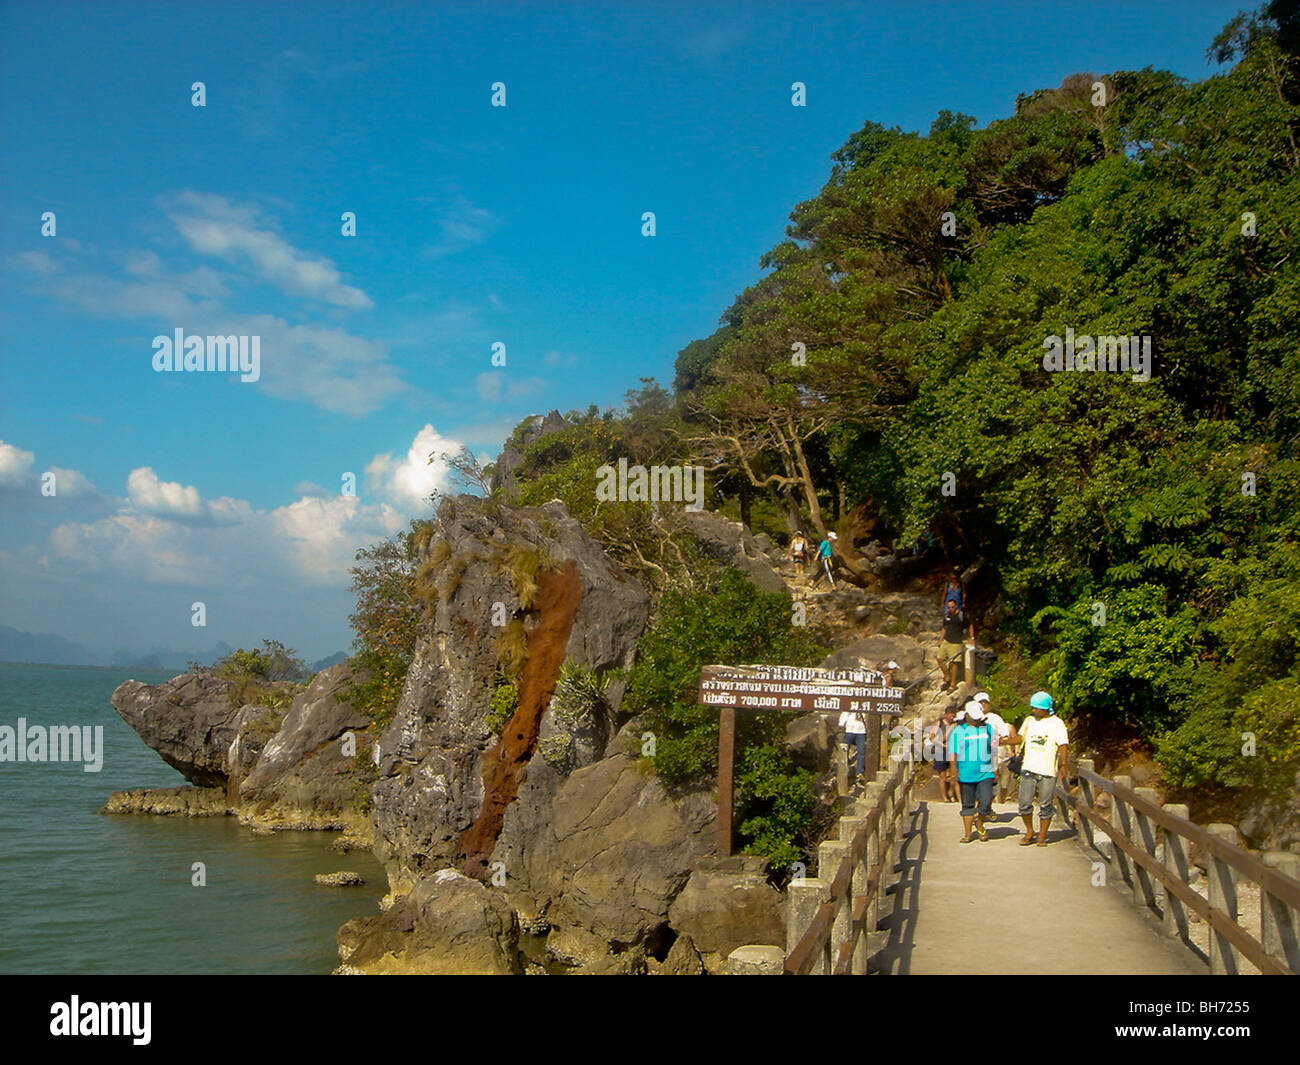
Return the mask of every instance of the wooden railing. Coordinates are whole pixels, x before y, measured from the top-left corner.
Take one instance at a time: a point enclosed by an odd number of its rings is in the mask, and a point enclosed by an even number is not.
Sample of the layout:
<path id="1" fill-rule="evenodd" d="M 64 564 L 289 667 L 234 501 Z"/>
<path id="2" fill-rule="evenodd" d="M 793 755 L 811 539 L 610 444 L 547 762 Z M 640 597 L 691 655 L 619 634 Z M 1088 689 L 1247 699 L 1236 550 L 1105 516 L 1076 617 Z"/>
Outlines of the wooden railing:
<path id="1" fill-rule="evenodd" d="M 788 887 L 787 952 L 783 970 L 786 975 L 867 973 L 868 933 L 876 928 L 902 844 L 902 820 L 908 811 L 918 765 L 907 761 L 892 764 L 891 770 L 867 774 L 862 795 L 853 801 L 839 823 L 839 840 L 821 842 L 818 853 L 818 878 L 795 878 Z M 883 782 L 875 782 L 885 772 L 889 773 Z"/>
<path id="2" fill-rule="evenodd" d="M 1267 851 L 1260 859 L 1235 844 L 1236 828 L 1226 824 L 1198 825 L 1188 819 L 1187 805 L 1161 803 L 1154 788 L 1134 788 L 1129 777 L 1119 776 L 1111 780 L 1096 774 L 1092 760 L 1080 759 L 1078 766 L 1079 794 L 1071 795 L 1058 780 L 1056 794 L 1075 815 L 1081 843 L 1102 852 L 1095 835 L 1098 829 L 1114 843 L 1113 864 L 1132 893 L 1134 905 L 1160 915 L 1165 933 L 1193 949 L 1189 934 L 1189 910 L 1209 926 L 1208 962 L 1211 974 L 1239 974 L 1243 957 L 1265 974 L 1300 974 L 1300 854 Z M 1243 877 L 1260 887 L 1260 940 L 1240 926 L 1239 877 Z M 1209 899 L 1190 886 L 1189 844 L 1200 846 L 1206 858 Z M 1109 818 L 1096 808 L 1097 792 L 1109 794 L 1113 815 Z M 1163 860 L 1157 857 L 1157 847 L 1163 842 Z"/>

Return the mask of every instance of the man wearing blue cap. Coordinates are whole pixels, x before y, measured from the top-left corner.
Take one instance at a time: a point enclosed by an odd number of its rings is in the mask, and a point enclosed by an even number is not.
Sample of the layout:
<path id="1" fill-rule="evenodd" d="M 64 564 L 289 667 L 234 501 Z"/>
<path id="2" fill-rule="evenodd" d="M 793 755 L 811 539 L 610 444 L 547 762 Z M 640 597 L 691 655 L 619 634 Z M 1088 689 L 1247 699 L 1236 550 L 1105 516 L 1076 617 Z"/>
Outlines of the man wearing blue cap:
<path id="1" fill-rule="evenodd" d="M 1048 829 L 1054 813 L 1053 797 L 1057 778 L 1065 782 L 1068 750 L 1068 733 L 1064 724 L 1055 714 L 1052 697 L 1046 691 L 1038 691 L 1031 697 L 1030 706 L 1033 718 L 1025 722 L 1020 732 L 1020 741 L 1024 744 L 1019 795 L 1019 812 L 1025 824 L 1025 833 L 1020 842 L 1021 846 L 1035 845 L 1046 846 Z M 1033 804 L 1036 796 L 1039 806 L 1040 825 L 1036 838 L 1033 825 Z"/>

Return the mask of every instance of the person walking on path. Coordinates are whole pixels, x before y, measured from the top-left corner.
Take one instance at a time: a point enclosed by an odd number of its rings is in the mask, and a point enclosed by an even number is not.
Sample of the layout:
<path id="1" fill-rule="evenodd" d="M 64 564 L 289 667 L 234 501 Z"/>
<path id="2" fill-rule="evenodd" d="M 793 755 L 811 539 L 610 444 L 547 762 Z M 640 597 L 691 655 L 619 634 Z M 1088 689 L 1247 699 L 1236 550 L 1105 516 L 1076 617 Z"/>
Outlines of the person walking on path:
<path id="1" fill-rule="evenodd" d="M 866 728 L 865 720 L 861 712 L 846 712 L 840 714 L 838 723 L 842 734 L 842 742 L 847 746 L 856 746 L 857 751 L 856 770 L 857 777 L 861 777 L 865 772 Z"/>
<path id="2" fill-rule="evenodd" d="M 964 653 L 964 639 L 967 635 L 974 642 L 974 630 L 973 623 L 968 623 L 964 612 L 951 599 L 946 601 L 941 638 L 938 655 L 944 682 L 939 691 L 946 691 L 955 686 L 956 680 L 957 663 Z"/>
<path id="3" fill-rule="evenodd" d="M 945 708 L 940 718 L 936 721 L 927 734 L 927 746 L 922 755 L 932 760 L 939 783 L 941 798 L 944 803 L 956 801 L 958 789 L 955 777 L 955 772 L 949 757 L 949 738 L 954 725 L 954 707 L 950 705 Z"/>
<path id="4" fill-rule="evenodd" d="M 946 604 L 950 601 L 954 602 L 959 611 L 964 611 L 964 591 L 962 583 L 961 572 L 959 567 L 954 566 L 945 586 L 940 606 L 940 616 L 946 615 L 947 608 Z"/>
<path id="5" fill-rule="evenodd" d="M 1063 722 L 1056 716 L 1052 697 L 1046 691 L 1038 691 L 1031 697 L 1030 706 L 1033 717 L 1024 723 L 1019 738 L 1023 745 L 1023 759 L 1018 797 L 1020 814 L 1024 822 L 1026 832 L 1019 844 L 1046 846 L 1048 829 L 1054 814 L 1053 798 L 1058 775 L 1063 784 L 1066 779 L 1068 751 L 1068 732 Z M 1033 825 L 1033 804 L 1036 797 L 1038 802 L 1040 824 L 1036 838 Z"/>
<path id="6" fill-rule="evenodd" d="M 797 575 L 801 576 L 805 575 L 806 558 L 808 546 L 808 541 L 802 531 L 796 531 L 791 542 L 791 553 L 793 565 Z"/>
<path id="7" fill-rule="evenodd" d="M 837 539 L 836 532 L 830 532 L 825 539 L 821 541 L 816 554 L 817 570 L 812 583 L 816 585 L 824 571 L 832 589 L 835 585 L 832 569 L 832 545 Z"/>
<path id="8" fill-rule="evenodd" d="M 995 775 L 994 730 L 987 720 L 980 704 L 973 700 L 966 704 L 963 721 L 955 726 L 950 737 L 951 756 L 955 762 L 961 797 L 961 815 L 965 831 L 960 843 L 973 842 L 972 826 L 982 841 L 988 840 L 984 819 L 990 817 Z"/>
<path id="9" fill-rule="evenodd" d="M 1009 767 L 1012 750 L 1018 742 L 1018 735 L 1015 727 L 1007 722 L 997 713 L 992 710 L 990 697 L 987 692 L 979 692 L 974 697 L 974 701 L 980 704 L 984 710 L 986 719 L 995 731 L 995 769 L 999 803 L 1006 802 L 1013 776 Z M 997 820 L 996 813 L 993 819 Z"/>

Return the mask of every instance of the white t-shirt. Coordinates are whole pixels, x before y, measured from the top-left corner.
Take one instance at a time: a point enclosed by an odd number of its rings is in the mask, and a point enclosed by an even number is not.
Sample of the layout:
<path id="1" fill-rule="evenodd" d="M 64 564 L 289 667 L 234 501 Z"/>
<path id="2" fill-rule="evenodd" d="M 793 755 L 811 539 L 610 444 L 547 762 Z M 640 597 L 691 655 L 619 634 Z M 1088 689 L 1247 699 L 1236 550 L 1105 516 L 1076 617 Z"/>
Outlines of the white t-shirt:
<path id="1" fill-rule="evenodd" d="M 1045 776 L 1055 776 L 1057 772 L 1056 764 L 1058 748 L 1068 743 L 1068 732 L 1063 722 L 1057 716 L 1048 716 L 1041 719 L 1030 717 L 1022 726 L 1021 735 L 1024 740 L 1024 756 L 1022 771 Z"/>
<path id="2" fill-rule="evenodd" d="M 995 764 L 1004 759 L 1005 754 L 999 741 L 1009 738 L 1011 731 L 1010 727 L 1000 715 L 991 711 L 986 711 L 985 719 L 993 728 L 995 737 L 993 747 Z"/>
<path id="3" fill-rule="evenodd" d="M 853 712 L 842 712 L 839 717 L 839 727 L 841 731 L 852 734 L 864 734 L 866 730 L 865 722 L 861 713 Z"/>

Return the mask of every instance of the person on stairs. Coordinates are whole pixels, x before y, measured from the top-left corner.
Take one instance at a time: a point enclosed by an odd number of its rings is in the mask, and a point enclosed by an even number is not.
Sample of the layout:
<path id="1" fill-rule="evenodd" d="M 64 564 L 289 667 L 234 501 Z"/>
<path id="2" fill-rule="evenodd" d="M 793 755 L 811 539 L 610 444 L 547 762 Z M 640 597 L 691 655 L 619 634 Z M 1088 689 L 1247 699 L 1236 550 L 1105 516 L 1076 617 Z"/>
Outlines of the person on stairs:
<path id="1" fill-rule="evenodd" d="M 988 841 L 985 819 L 990 817 L 995 777 L 994 749 L 995 731 L 986 719 L 981 704 L 973 700 L 965 704 L 963 720 L 955 726 L 950 737 L 951 758 L 955 761 L 961 797 L 961 815 L 965 831 L 960 843 L 971 843 L 973 826 L 981 841 Z"/>
<path id="2" fill-rule="evenodd" d="M 1052 697 L 1046 691 L 1038 691 L 1031 697 L 1030 706 L 1033 717 L 1023 724 L 1019 738 L 1024 747 L 1019 792 L 1019 812 L 1025 824 L 1025 834 L 1020 841 L 1021 846 L 1035 845 L 1046 846 L 1048 829 L 1054 813 L 1053 799 L 1058 778 L 1065 784 L 1067 772 L 1068 732 L 1063 722 L 1056 716 Z M 1035 837 L 1033 822 L 1033 804 L 1036 797 L 1039 805 L 1039 829 Z"/>
<path id="3" fill-rule="evenodd" d="M 865 770 L 866 736 L 866 725 L 862 712 L 845 712 L 840 714 L 838 723 L 842 736 L 842 742 L 847 746 L 856 746 L 857 751 L 856 768 L 856 774 L 859 779 Z"/>
<path id="4" fill-rule="evenodd" d="M 974 641 L 974 623 L 968 623 L 964 611 L 959 608 L 954 600 L 950 599 L 946 601 L 940 644 L 938 654 L 943 681 L 940 691 L 946 691 L 956 686 L 957 664 L 964 654 L 964 638 L 968 635 L 971 642 Z"/>
<path id="5" fill-rule="evenodd" d="M 833 543 L 837 540 L 837 533 L 829 532 L 826 538 L 821 541 L 815 557 L 817 568 L 812 582 L 814 586 L 818 583 L 823 571 L 828 579 L 832 590 L 835 584 L 832 568 Z"/>
<path id="6" fill-rule="evenodd" d="M 940 616 L 946 615 L 948 601 L 954 602 L 958 611 L 964 611 L 964 593 L 960 567 L 954 566 L 945 586 L 942 600 L 940 606 Z"/>
<path id="7" fill-rule="evenodd" d="M 791 541 L 791 552 L 792 560 L 796 574 L 801 577 L 805 575 L 806 558 L 808 547 L 808 542 L 803 532 L 800 530 L 795 532 L 794 536 Z"/>

